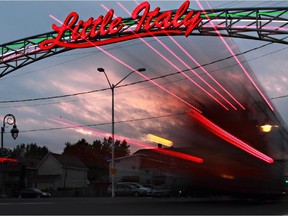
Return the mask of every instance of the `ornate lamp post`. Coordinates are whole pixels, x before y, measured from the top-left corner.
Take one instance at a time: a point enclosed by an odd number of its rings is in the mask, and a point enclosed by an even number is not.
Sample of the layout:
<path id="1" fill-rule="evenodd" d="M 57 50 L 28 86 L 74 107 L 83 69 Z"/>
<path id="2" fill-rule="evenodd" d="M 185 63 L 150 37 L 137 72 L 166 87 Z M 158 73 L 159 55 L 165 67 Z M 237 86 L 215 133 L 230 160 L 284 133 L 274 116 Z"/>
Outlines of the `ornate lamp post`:
<path id="1" fill-rule="evenodd" d="M 112 92 L 112 144 L 111 149 L 112 153 L 111 164 L 112 162 L 111 175 L 111 180 L 112 186 L 111 184 L 112 193 L 112 197 L 115 197 L 115 171 L 116 173 L 115 166 L 115 154 L 114 135 L 114 90 L 118 85 L 135 71 L 132 71 L 118 82 L 115 85 L 111 83 L 104 69 L 102 68 L 97 68 L 98 71 L 104 73 L 110 88 Z M 145 68 L 141 68 L 137 69 L 138 72 L 142 72 L 146 70 Z"/>
<path id="2" fill-rule="evenodd" d="M 6 124 L 11 125 L 13 125 L 13 127 L 10 132 L 14 140 L 17 138 L 19 131 L 16 124 L 16 120 L 13 114 L 8 114 L 4 117 L 3 121 L 3 125 L 1 128 L 1 157 L 2 157 L 6 156 L 4 154 L 3 140 L 3 136 L 5 132 L 5 127 L 7 127 Z M 6 197 L 5 188 L 5 179 L 4 166 L 4 162 L 2 162 L 1 165 L 1 172 L 2 170 L 1 177 L 1 192 L 0 197 Z"/>

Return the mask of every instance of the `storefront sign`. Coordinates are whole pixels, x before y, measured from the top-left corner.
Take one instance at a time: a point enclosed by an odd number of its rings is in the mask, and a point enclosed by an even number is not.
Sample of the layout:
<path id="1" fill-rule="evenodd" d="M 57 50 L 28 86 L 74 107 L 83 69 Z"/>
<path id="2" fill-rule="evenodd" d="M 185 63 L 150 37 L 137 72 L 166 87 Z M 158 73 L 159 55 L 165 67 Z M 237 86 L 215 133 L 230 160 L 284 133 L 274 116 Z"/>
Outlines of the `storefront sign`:
<path id="1" fill-rule="evenodd" d="M 122 17 L 113 18 L 114 14 L 114 10 L 110 9 L 105 16 L 101 15 L 96 19 L 92 17 L 85 21 L 81 20 L 78 21 L 79 15 L 75 12 L 71 12 L 66 18 L 60 27 L 54 24 L 53 23 L 52 29 L 58 33 L 56 37 L 52 39 L 48 39 L 40 43 L 40 49 L 47 50 L 57 47 L 76 48 L 84 48 L 109 44 L 124 41 L 141 37 L 145 37 L 153 35 L 179 35 L 183 34 L 187 37 L 198 25 L 201 21 L 200 12 L 188 11 L 190 3 L 189 1 L 185 1 L 176 12 L 170 11 L 160 12 L 159 6 L 152 11 L 150 11 L 150 5 L 148 2 L 144 2 L 138 5 L 131 14 L 131 18 L 138 21 L 135 26 L 132 26 L 128 32 L 125 28 L 124 30 L 125 24 Z M 122 32 L 126 31 L 127 34 L 118 36 L 116 35 L 122 31 Z M 69 40 L 65 39 L 70 31 Z M 105 37 L 110 36 L 106 39 L 100 39 L 105 36 Z"/>

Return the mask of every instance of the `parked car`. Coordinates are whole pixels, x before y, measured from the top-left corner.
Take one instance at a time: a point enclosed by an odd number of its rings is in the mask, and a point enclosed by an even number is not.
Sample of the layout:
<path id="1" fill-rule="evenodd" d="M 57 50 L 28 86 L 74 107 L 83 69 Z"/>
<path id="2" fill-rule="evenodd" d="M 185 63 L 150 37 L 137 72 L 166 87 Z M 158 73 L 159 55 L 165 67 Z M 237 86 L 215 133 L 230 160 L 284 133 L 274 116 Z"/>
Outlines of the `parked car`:
<path id="1" fill-rule="evenodd" d="M 149 188 L 153 190 L 155 189 L 155 185 L 151 184 L 142 184 L 143 186 Z"/>
<path id="2" fill-rule="evenodd" d="M 115 186 L 114 190 L 115 196 L 150 196 L 152 191 L 151 190 L 150 188 L 147 188 L 137 183 L 127 182 L 119 182 L 115 184 Z M 112 193 L 112 185 L 109 185 L 107 191 L 109 195 Z"/>
<path id="3" fill-rule="evenodd" d="M 164 184 L 162 185 L 156 186 L 154 190 L 152 192 L 151 196 L 154 197 L 180 197 L 181 193 L 181 191 L 176 188 L 174 188 L 168 185 Z"/>
<path id="4" fill-rule="evenodd" d="M 49 198 L 51 197 L 51 193 L 45 192 L 37 188 L 26 188 L 17 193 L 17 196 L 20 198 Z"/>
<path id="5" fill-rule="evenodd" d="M 134 182 L 125 182 L 132 185 L 133 185 L 139 189 L 147 191 L 149 193 L 146 195 L 151 195 L 154 188 L 152 188 L 149 186 L 142 184 Z"/>

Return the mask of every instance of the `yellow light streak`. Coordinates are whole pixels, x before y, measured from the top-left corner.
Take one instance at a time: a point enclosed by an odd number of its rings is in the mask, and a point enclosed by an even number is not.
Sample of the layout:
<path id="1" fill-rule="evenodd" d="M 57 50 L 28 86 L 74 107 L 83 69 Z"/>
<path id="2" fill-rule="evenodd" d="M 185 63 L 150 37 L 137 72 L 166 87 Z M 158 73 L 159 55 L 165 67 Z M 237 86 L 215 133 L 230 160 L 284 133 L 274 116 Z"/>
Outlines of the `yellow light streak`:
<path id="1" fill-rule="evenodd" d="M 165 139 L 155 135 L 149 134 L 148 133 L 147 138 L 148 140 L 152 142 L 154 142 L 158 144 L 161 144 L 165 146 L 170 147 L 173 145 L 173 142 L 169 140 Z"/>

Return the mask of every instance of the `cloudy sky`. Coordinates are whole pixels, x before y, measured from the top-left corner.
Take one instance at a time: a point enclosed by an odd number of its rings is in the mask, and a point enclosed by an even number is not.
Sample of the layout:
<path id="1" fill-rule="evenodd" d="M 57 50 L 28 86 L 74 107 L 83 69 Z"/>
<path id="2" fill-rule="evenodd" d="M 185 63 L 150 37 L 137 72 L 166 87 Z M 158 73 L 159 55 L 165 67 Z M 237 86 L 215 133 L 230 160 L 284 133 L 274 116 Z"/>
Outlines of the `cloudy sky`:
<path id="1" fill-rule="evenodd" d="M 11 112 L 16 118 L 20 134 L 16 141 L 12 140 L 9 135 L 5 134 L 5 147 L 11 148 L 21 143 L 36 143 L 41 146 L 46 146 L 53 152 L 61 153 L 66 142 L 76 142 L 82 138 L 91 141 L 109 136 L 111 132 L 111 92 L 104 74 L 97 72 L 97 67 L 103 67 L 112 83 L 116 83 L 128 74 L 131 70 L 95 48 L 91 48 L 74 50 L 50 57 L 22 68 L 0 79 L 0 118 Z M 130 76 L 119 85 L 126 85 L 115 89 L 115 128 L 116 138 L 129 140 L 132 152 L 141 147 L 147 142 L 146 135 L 151 133 L 174 141 L 181 140 L 189 134 L 188 128 L 184 127 L 187 118 L 180 113 L 187 111 L 187 105 L 170 95 L 151 83 L 145 82 L 144 78 L 135 73 Z M 115 1 L 0 1 L 1 8 L 0 19 L 1 32 L 0 44 L 51 31 L 53 23 L 60 25 L 50 15 L 63 21 L 70 12 L 76 11 L 83 20 L 106 13 L 105 7 L 115 9 L 115 16 L 129 17 L 126 11 Z M 287 57 L 288 51 L 286 45 L 280 44 L 273 44 L 243 55 L 243 57 L 262 85 L 273 104 L 281 114 L 284 121 L 288 122 L 287 99 L 288 90 Z M 146 68 L 145 76 L 151 78 L 177 72 L 176 68 L 171 66 L 141 40 L 137 39 L 116 44 L 105 46 L 104 49 L 134 68 Z M 218 37 L 187 37 L 181 36 L 174 39 L 180 44 L 196 59 L 199 64 L 205 64 L 230 55 L 227 48 Z M 273 7 L 288 7 L 288 1 L 202 1 L 191 1 L 190 8 L 197 10 L 204 8 Z M 184 76 L 178 75 L 158 79 L 157 83 L 164 86 L 168 90 L 184 98 L 191 85 Z M 239 39 L 225 39 L 235 52 L 242 52 L 265 44 L 268 42 Z M 180 70 L 188 69 L 177 58 L 162 47 L 156 39 L 147 37 L 146 41 L 169 59 Z M 184 1 L 149 1 L 152 9 L 158 6 L 164 11 L 178 8 Z M 160 41 L 170 47 L 176 55 L 193 67 L 198 65 L 182 54 L 168 37 L 159 37 Z M 237 62 L 232 59 L 206 68 L 209 72 L 226 70 Z M 131 12 L 137 5 L 135 1 L 118 1 Z M 82 93 L 76 96 L 52 98 L 56 96 L 68 95 Z M 33 100 L 16 103 L 12 101 L 32 99 Z M 205 99 L 198 97 L 198 103 Z M 196 99 L 198 91 L 193 92 Z"/>

